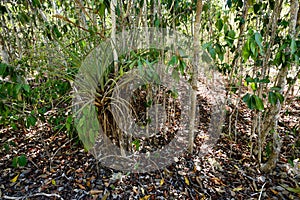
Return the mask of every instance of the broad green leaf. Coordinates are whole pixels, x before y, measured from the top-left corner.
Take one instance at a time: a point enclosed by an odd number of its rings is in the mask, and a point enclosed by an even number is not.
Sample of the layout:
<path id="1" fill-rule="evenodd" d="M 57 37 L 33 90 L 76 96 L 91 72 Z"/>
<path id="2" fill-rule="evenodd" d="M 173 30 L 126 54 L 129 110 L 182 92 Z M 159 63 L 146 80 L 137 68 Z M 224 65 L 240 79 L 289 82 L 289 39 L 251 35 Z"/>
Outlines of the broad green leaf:
<path id="1" fill-rule="evenodd" d="M 30 86 L 27 84 L 23 84 L 22 87 L 26 92 L 29 92 L 30 90 Z"/>
<path id="2" fill-rule="evenodd" d="M 231 39 L 235 39 L 235 31 L 234 30 L 230 30 L 228 33 L 228 35 Z"/>
<path id="3" fill-rule="evenodd" d="M 262 47 L 261 41 L 262 43 L 262 37 L 260 33 L 256 32 L 255 35 L 255 40 L 258 46 L 261 47 Z"/>
<path id="4" fill-rule="evenodd" d="M 245 81 L 249 83 L 254 82 L 254 79 L 252 78 L 253 77 L 247 76 L 245 80 L 247 80 Z"/>
<path id="5" fill-rule="evenodd" d="M 281 87 L 271 87 L 270 90 L 279 91 L 281 90 Z"/>
<path id="6" fill-rule="evenodd" d="M 277 102 L 277 97 L 275 93 L 273 92 L 269 92 L 268 97 L 268 99 L 271 104 L 271 105 L 275 105 Z"/>
<path id="7" fill-rule="evenodd" d="M 218 19 L 216 23 L 216 26 L 219 31 L 221 31 L 223 27 L 223 20 L 222 19 Z"/>
<path id="8" fill-rule="evenodd" d="M 231 0 L 227 0 L 227 4 L 228 8 L 231 8 L 232 6 L 232 1 Z"/>
<path id="9" fill-rule="evenodd" d="M 261 83 L 270 83 L 270 82 L 269 78 L 265 78 L 258 81 Z"/>
<path id="10" fill-rule="evenodd" d="M 178 82 L 180 78 L 179 76 L 179 72 L 174 68 L 172 71 L 172 78 L 176 81 Z"/>
<path id="11" fill-rule="evenodd" d="M 37 7 L 40 8 L 40 4 L 39 0 L 33 0 L 32 3 L 33 3 L 33 7 Z"/>
<path id="12" fill-rule="evenodd" d="M 15 168 L 19 167 L 18 166 L 18 157 L 17 156 L 13 158 L 12 162 L 12 166 Z"/>
<path id="13" fill-rule="evenodd" d="M 22 89 L 22 84 L 17 84 L 14 89 L 15 89 L 16 94 L 19 94 L 21 87 Z"/>
<path id="14" fill-rule="evenodd" d="M 25 155 L 20 155 L 22 156 L 19 156 L 18 160 L 18 164 L 21 166 L 25 166 L 27 163 L 27 159 Z"/>
<path id="15" fill-rule="evenodd" d="M 261 111 L 262 110 L 264 109 L 264 105 L 262 99 L 257 96 L 258 95 L 253 95 L 254 98 L 256 103 L 256 109 Z"/>
<path id="16" fill-rule="evenodd" d="M 210 42 L 206 43 L 205 42 L 202 46 L 203 49 L 207 49 L 208 47 L 212 45 L 212 43 Z"/>
<path id="17" fill-rule="evenodd" d="M 0 76 L 3 76 L 7 68 L 7 65 L 3 63 L 0 63 Z M 4 78 L 6 77 L 1 77 Z"/>
<path id="18" fill-rule="evenodd" d="M 57 38 L 60 38 L 62 35 L 58 29 L 57 25 L 54 25 L 52 31 L 53 29 L 53 32 Z"/>
<path id="19" fill-rule="evenodd" d="M 34 126 L 35 126 L 35 125 L 37 121 L 37 120 L 34 116 L 30 115 L 31 116 L 27 117 L 27 127 Z"/>
<path id="20" fill-rule="evenodd" d="M 250 84 L 250 85 L 253 91 L 256 91 L 257 89 L 257 83 L 253 82 Z"/>
<path id="21" fill-rule="evenodd" d="M 168 64 L 172 66 L 174 66 L 178 63 L 178 59 L 176 55 L 173 55 L 171 58 L 171 59 Z"/>
<path id="22" fill-rule="evenodd" d="M 255 108 L 256 107 L 255 104 L 255 100 L 252 95 L 251 95 L 248 93 L 243 97 L 243 101 L 247 104 L 248 108 L 252 109 L 251 110 Z"/>
<path id="23" fill-rule="evenodd" d="M 254 38 L 255 36 L 255 40 L 260 49 L 260 54 L 263 55 L 264 55 L 264 51 L 261 43 L 262 41 L 262 37 L 260 33 L 256 32 Z"/>
<path id="24" fill-rule="evenodd" d="M 291 54 L 294 54 L 295 53 L 297 49 L 297 45 L 295 39 L 292 39 L 290 47 L 291 51 Z"/>
<path id="25" fill-rule="evenodd" d="M 242 56 L 245 63 L 248 59 L 250 55 L 249 48 L 248 49 L 248 44 L 246 43 L 243 48 L 242 51 Z"/>
<path id="26" fill-rule="evenodd" d="M 300 194 L 300 187 L 295 188 L 287 187 L 286 189 L 291 192 L 295 193 Z"/>
<path id="27" fill-rule="evenodd" d="M 275 92 L 276 95 L 278 100 L 281 102 L 279 103 L 283 103 L 284 99 L 283 95 L 279 92 Z"/>
<path id="28" fill-rule="evenodd" d="M 179 69 L 182 75 L 184 75 L 184 71 L 186 68 L 186 63 L 182 60 L 180 60 L 179 63 Z"/>
<path id="29" fill-rule="evenodd" d="M 216 59 L 216 54 L 215 50 L 211 45 L 208 49 L 209 53 L 213 59 Z"/>
<path id="30" fill-rule="evenodd" d="M 256 44 L 252 39 L 250 43 L 250 48 L 253 55 L 257 54 L 256 53 Z"/>
<path id="31" fill-rule="evenodd" d="M 256 5 L 255 3 L 253 7 L 254 9 L 254 13 L 257 14 L 258 14 L 259 11 L 261 6 L 261 3 L 256 3 Z"/>

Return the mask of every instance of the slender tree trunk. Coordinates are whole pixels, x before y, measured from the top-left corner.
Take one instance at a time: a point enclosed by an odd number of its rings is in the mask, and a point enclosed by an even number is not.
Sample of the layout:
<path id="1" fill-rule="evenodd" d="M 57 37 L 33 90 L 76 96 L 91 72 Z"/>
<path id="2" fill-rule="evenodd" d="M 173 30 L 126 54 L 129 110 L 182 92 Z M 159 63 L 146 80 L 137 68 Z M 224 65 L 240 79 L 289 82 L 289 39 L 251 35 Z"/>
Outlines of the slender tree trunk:
<path id="1" fill-rule="evenodd" d="M 193 90 L 192 90 L 190 115 L 191 119 L 190 118 L 189 137 L 189 143 L 188 150 L 191 154 L 193 152 L 194 140 L 195 125 L 196 115 L 196 99 L 198 76 L 199 55 L 200 51 L 200 39 L 199 41 L 200 33 L 200 28 L 201 16 L 203 4 L 202 5 L 202 0 L 198 0 L 197 2 L 196 13 L 196 19 L 194 25 L 194 53 L 192 79 L 192 86 Z"/>
<path id="2" fill-rule="evenodd" d="M 264 136 L 263 141 L 264 141 L 267 134 L 272 130 L 273 132 L 273 141 L 272 152 L 269 158 L 266 163 L 262 164 L 261 169 L 264 172 L 269 172 L 275 168 L 276 166 L 277 161 L 280 154 L 282 141 L 278 132 L 277 131 L 277 125 L 279 117 L 279 114 L 281 110 L 282 106 L 279 101 L 275 106 L 271 106 L 269 113 L 264 121 L 262 129 L 262 135 Z M 289 30 L 289 34 L 293 40 L 295 38 L 297 19 L 297 17 L 299 9 L 299 1 L 297 0 L 292 0 L 291 2 L 290 19 Z M 286 80 L 288 72 L 288 66 L 282 66 L 277 76 L 277 79 L 276 86 L 279 86 L 281 89 L 281 93 L 283 94 L 284 89 L 286 86 Z M 280 8 L 277 12 L 278 12 L 278 17 L 280 13 Z M 288 52 L 291 49 L 287 49 Z"/>

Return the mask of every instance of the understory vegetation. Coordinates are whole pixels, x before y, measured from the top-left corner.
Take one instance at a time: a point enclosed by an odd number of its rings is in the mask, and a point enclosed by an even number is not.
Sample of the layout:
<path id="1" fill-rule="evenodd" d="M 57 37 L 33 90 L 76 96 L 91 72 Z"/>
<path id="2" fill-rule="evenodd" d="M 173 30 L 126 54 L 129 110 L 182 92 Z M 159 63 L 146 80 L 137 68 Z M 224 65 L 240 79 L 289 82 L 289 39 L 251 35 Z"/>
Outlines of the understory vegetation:
<path id="1" fill-rule="evenodd" d="M 2 0 L 0 6 L 0 199 L 138 199 L 143 200 L 156 199 L 300 199 L 300 13 L 299 0 L 228 0 L 224 1 L 150 0 L 127 1 L 115 0 L 74 0 Z M 108 140 L 119 149 L 120 160 L 131 154 L 147 153 L 162 149 L 169 144 L 181 154 L 163 155 L 168 165 L 149 172 L 137 173 L 125 172 L 108 167 L 101 162 L 101 154 Z M 174 43 L 161 48 L 161 44 L 147 48 L 122 49 L 126 41 L 119 41 L 122 37 L 127 38 L 141 30 L 145 33 L 150 33 L 145 43 L 157 42 L 158 35 L 155 30 L 178 37 L 187 38 L 187 43 L 178 46 Z M 183 149 L 171 143 L 181 129 L 181 119 L 187 105 L 189 109 L 185 137 L 187 148 Z M 170 71 L 170 77 L 164 82 L 185 83 L 190 89 L 166 87 L 161 81 L 159 75 Z M 220 132 L 213 146 L 203 152 L 202 146 L 209 133 Z M 86 116 L 94 112 L 107 141 L 100 137 L 93 124 Z M 130 127 L 135 127 L 143 136 L 126 134 Z M 85 89 L 87 100 L 77 95 L 81 88 Z M 143 83 L 132 89 L 131 81 L 142 81 Z M 188 105 L 181 102 L 184 95 L 190 97 Z M 126 88 L 124 99 L 120 99 L 122 86 Z M 222 105 L 215 106 L 214 102 L 218 101 L 221 93 Z M 121 107 L 129 104 L 127 111 Z M 118 161 L 108 158 L 117 165 Z M 82 78 L 80 74 L 89 75 Z"/>

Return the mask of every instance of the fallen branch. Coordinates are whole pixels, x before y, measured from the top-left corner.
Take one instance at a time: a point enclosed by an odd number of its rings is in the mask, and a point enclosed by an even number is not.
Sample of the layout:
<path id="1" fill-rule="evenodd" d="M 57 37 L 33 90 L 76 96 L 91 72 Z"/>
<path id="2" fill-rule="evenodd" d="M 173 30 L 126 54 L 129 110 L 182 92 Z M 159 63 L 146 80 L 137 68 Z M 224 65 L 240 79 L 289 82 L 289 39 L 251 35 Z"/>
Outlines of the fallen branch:
<path id="1" fill-rule="evenodd" d="M 38 193 L 35 194 L 22 196 L 23 197 L 13 197 L 4 195 L 3 198 L 6 199 L 17 200 L 22 199 L 26 199 L 31 197 L 40 196 L 52 197 L 56 197 L 63 200 L 63 199 L 60 195 L 56 194 L 39 193 Z"/>

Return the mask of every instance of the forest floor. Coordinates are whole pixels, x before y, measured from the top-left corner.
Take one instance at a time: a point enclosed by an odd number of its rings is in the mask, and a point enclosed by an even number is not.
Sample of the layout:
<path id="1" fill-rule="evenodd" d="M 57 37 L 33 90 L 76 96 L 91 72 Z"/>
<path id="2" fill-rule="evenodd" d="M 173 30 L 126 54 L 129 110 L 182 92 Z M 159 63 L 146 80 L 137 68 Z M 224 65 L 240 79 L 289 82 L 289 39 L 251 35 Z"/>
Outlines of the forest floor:
<path id="1" fill-rule="evenodd" d="M 143 200 L 158 199 L 284 199 L 300 199 L 300 140 L 299 135 L 300 113 L 300 99 L 294 99 L 290 107 L 286 108 L 280 119 L 278 131 L 283 139 L 282 151 L 276 168 L 269 174 L 264 174 L 260 171 L 256 155 L 251 155 L 250 151 L 249 130 L 251 130 L 251 114 L 244 104 L 240 105 L 237 126 L 237 131 L 235 136 L 228 134 L 228 114 L 223 132 L 214 148 L 205 155 L 200 157 L 197 153 L 176 158 L 169 158 L 174 159 L 174 163 L 164 169 L 142 174 L 122 173 L 103 166 L 97 162 L 93 156 L 86 152 L 82 146 L 71 140 L 63 133 L 53 133 L 49 124 L 41 124 L 35 128 L 18 130 L 6 129 L 0 130 L 0 199 L 135 199 Z M 13 157 L 26 154 L 28 162 L 24 167 L 13 168 L 12 163 Z M 205 105 L 200 98 L 199 103 Z M 203 115 L 203 122 L 207 121 Z M 264 158 L 268 154 L 267 149 Z"/>

